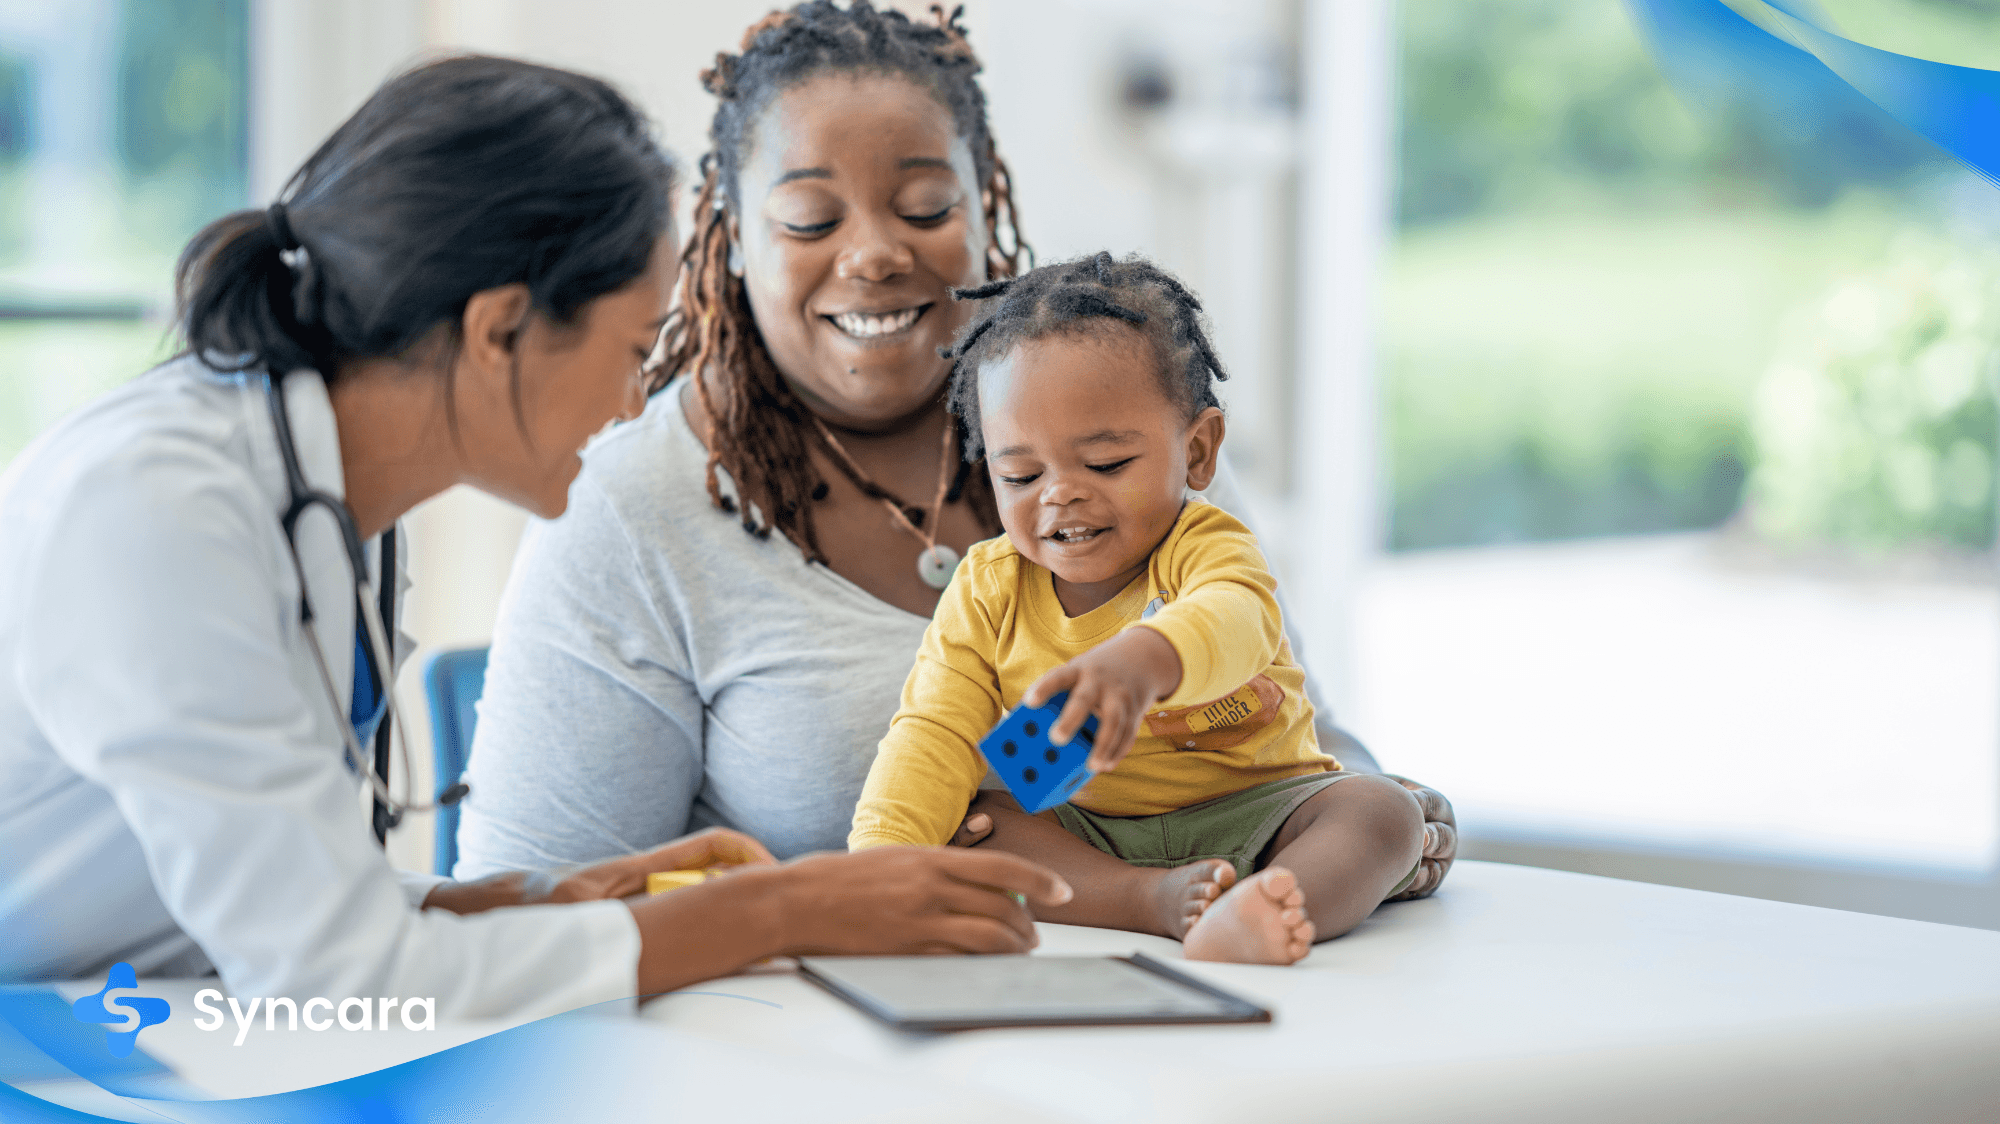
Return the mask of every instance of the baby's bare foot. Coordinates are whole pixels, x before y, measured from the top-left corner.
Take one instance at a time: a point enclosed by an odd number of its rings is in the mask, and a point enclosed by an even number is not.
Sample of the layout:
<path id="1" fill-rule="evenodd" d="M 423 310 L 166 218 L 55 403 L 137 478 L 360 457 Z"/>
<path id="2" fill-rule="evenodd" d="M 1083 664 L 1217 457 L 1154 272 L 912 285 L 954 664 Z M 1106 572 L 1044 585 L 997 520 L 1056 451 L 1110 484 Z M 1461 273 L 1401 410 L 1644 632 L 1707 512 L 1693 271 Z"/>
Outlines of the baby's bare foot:
<path id="1" fill-rule="evenodd" d="M 1163 870 L 1154 887 L 1153 896 L 1158 931 L 1177 939 L 1183 938 L 1193 924 L 1235 881 L 1235 870 L 1229 862 L 1222 860 L 1203 860 Z"/>
<path id="2" fill-rule="evenodd" d="M 1271 866 L 1239 883 L 1209 906 L 1189 928 L 1184 939 L 1184 954 L 1188 959 L 1248 963 L 1289 965 L 1306 956 L 1314 940 L 1314 926 L 1304 913 L 1305 896 L 1289 869 Z"/>

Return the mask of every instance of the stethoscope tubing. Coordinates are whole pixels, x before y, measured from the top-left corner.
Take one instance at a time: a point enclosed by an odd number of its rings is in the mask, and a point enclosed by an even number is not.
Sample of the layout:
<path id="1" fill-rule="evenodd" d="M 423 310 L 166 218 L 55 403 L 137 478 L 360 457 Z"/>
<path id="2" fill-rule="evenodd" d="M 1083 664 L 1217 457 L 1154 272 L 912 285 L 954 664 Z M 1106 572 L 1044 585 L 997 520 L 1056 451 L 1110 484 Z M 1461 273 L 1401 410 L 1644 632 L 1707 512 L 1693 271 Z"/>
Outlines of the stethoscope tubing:
<path id="1" fill-rule="evenodd" d="M 319 639 L 297 540 L 297 523 L 307 510 L 318 506 L 334 518 L 354 576 L 357 615 L 374 665 L 381 678 L 392 749 L 399 747 L 404 792 L 415 792 L 413 769 L 393 684 L 394 665 L 373 584 L 369 578 L 362 542 L 352 513 L 341 498 L 308 487 L 300 466 L 279 377 L 265 373 L 264 389 L 289 493 L 288 508 L 280 520 L 300 590 L 300 624 L 341 739 L 344 756 L 350 768 L 367 779 L 375 798 L 389 810 L 391 826 L 409 812 L 432 812 L 455 803 L 464 793 L 464 785 L 454 785 L 441 800 L 417 804 L 394 796 L 386 780 L 377 774 L 345 712 Z"/>

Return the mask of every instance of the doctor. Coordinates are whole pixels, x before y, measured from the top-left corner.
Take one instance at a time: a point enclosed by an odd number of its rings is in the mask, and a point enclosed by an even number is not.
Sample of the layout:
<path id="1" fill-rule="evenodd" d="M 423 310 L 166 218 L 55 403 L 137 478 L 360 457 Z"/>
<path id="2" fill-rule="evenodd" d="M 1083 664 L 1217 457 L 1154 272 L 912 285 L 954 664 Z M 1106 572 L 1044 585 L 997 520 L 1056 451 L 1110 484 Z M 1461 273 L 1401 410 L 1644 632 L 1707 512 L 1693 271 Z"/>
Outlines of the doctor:
<path id="1" fill-rule="evenodd" d="M 418 502 L 463 482 L 552 518 L 564 512 L 581 445 L 608 422 L 641 409 L 639 366 L 653 348 L 676 277 L 669 164 L 634 107 L 601 81 L 501 58 L 456 58 L 429 64 L 386 83 L 291 178 L 283 203 L 217 220 L 183 252 L 176 285 L 187 352 L 57 425 L 0 477 L 0 981 L 96 975 L 122 959 L 144 974 L 219 975 L 238 996 L 433 997 L 439 1016 L 535 1015 L 685 985 L 787 951 L 1025 951 L 1033 926 L 1010 892 L 1054 905 L 1070 891 L 1046 870 L 997 853 L 918 850 L 810 857 L 780 866 L 752 838 L 719 829 L 560 876 L 504 875 L 469 885 L 393 871 L 371 834 L 360 796 L 387 797 L 365 758 L 393 678 L 394 522 Z M 628 904 L 652 870 L 737 865 L 737 873 Z"/>

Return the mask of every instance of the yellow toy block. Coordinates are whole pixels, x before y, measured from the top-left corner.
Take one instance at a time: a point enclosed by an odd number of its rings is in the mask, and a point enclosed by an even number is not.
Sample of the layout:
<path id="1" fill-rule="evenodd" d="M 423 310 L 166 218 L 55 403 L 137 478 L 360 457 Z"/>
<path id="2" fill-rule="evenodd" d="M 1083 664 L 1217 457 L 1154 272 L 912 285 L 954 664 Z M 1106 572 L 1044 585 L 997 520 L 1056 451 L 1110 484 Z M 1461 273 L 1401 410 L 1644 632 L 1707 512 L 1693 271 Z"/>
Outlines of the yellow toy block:
<path id="1" fill-rule="evenodd" d="M 647 894 L 657 894 L 698 884 L 716 876 L 717 872 L 712 869 L 698 869 L 696 870 L 678 870 L 650 873 L 647 877 L 646 890 Z"/>

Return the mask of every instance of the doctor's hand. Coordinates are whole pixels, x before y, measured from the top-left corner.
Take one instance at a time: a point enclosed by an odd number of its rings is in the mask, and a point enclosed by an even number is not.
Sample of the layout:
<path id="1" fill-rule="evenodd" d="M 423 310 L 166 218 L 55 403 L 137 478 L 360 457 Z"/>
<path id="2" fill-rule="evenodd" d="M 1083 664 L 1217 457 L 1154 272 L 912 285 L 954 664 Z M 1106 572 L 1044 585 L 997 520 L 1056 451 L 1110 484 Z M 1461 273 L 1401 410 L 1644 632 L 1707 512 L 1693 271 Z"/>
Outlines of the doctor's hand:
<path id="1" fill-rule="evenodd" d="M 1026 953 L 1039 943 L 1030 911 L 1015 895 L 1044 906 L 1060 905 L 1073 897 L 1069 885 L 1052 872 L 1025 859 L 1003 853 L 942 848 L 882 847 L 849 854 L 824 854 L 797 859 L 782 869 L 792 877 L 787 912 L 792 920 L 784 951 L 789 955 L 830 954 Z"/>
<path id="2" fill-rule="evenodd" d="M 773 955 L 1025 953 L 1038 943 L 1029 909 L 1016 895 L 1037 906 L 1056 906 L 1072 898 L 1070 886 L 1048 869 L 1005 853 L 941 848 L 885 847 L 852 853 L 810 855 L 778 866 L 762 866 L 634 902 L 630 906 L 642 940 L 636 980 L 640 995 L 651 995 L 734 972 Z"/>
<path id="3" fill-rule="evenodd" d="M 652 850 L 594 864 L 565 873 L 538 901 L 554 903 L 614 899 L 645 892 L 648 875 L 657 872 L 775 864 L 776 860 L 760 842 L 744 833 L 717 826 L 670 842 Z"/>

